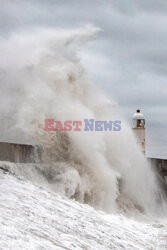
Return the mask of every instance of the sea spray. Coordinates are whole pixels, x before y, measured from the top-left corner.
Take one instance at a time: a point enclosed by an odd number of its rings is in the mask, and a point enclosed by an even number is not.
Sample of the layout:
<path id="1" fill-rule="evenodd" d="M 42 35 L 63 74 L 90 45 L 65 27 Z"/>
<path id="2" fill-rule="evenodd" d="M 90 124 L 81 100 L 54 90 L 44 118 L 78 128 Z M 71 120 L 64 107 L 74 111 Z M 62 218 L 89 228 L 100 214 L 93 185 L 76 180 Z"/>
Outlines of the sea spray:
<path id="1" fill-rule="evenodd" d="M 6 97 L 1 99 L 1 120 L 5 121 L 0 125 L 3 136 L 16 141 L 32 142 L 43 147 L 42 163 L 34 165 L 14 164 L 12 168 L 18 170 L 12 170 L 32 181 L 48 187 L 67 196 L 89 204 L 101 209 L 111 211 L 135 209 L 147 213 L 157 213 L 160 205 L 164 204 L 161 191 L 157 183 L 156 177 L 148 162 L 137 147 L 131 130 L 120 116 L 118 108 L 113 101 L 99 91 L 89 78 L 80 62 L 78 51 L 90 40 L 96 37 L 98 29 L 92 26 L 87 26 L 81 29 L 69 31 L 49 29 L 39 30 L 29 33 L 12 34 L 9 38 L 0 40 L 0 52 L 5 61 L 0 63 L 1 76 L 1 84 Z M 44 119 L 55 119 L 59 121 L 92 119 L 99 120 L 122 120 L 122 129 L 117 134 L 110 131 L 77 131 L 64 132 L 60 131 L 44 131 Z M 4 108 L 8 108 L 8 112 L 4 115 Z"/>

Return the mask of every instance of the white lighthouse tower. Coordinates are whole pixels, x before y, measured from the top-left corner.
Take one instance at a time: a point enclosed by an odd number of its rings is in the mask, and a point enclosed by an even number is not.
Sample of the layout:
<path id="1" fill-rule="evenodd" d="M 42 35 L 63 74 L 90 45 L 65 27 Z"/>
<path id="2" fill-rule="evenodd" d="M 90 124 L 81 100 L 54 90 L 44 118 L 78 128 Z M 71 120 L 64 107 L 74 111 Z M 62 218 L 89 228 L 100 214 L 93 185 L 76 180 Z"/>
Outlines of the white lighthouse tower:
<path id="1" fill-rule="evenodd" d="M 132 126 L 137 142 L 137 143 L 142 152 L 146 153 L 145 152 L 145 122 L 144 115 L 140 112 L 139 108 L 138 111 L 137 109 L 135 114 L 134 112 L 133 119 L 133 128 Z"/>

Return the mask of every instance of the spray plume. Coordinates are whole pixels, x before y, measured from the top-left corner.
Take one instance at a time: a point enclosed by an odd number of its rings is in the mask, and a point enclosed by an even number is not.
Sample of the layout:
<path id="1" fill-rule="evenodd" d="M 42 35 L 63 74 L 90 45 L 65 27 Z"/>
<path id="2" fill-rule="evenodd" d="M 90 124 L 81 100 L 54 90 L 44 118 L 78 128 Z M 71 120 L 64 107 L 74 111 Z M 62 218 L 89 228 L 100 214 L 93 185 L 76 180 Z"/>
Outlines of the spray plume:
<path id="1" fill-rule="evenodd" d="M 29 33 L 12 34 L 9 38 L 0 40 L 0 52 L 3 59 L 0 64 L 0 78 L 1 90 L 5 92 L 1 100 L 1 132 L 1 138 L 22 142 L 32 142 L 40 145 L 44 148 L 43 163 L 34 165 L 8 164 L 8 168 L 15 169 L 15 173 L 23 175 L 32 181 L 38 182 L 42 185 L 82 202 L 88 203 L 98 208 L 110 211 L 136 209 L 147 213 L 157 212 L 159 200 L 163 203 L 162 195 L 151 167 L 137 147 L 131 130 L 122 119 L 122 130 L 116 133 L 112 132 L 50 132 L 44 131 L 44 119 L 51 118 L 59 121 L 92 119 L 99 120 L 113 120 L 121 117 L 117 108 L 115 108 L 114 102 L 103 94 L 93 85 L 81 64 L 78 53 L 82 46 L 96 37 L 98 29 L 92 26 L 87 26 L 81 29 L 69 31 L 49 29 L 44 29 Z"/>

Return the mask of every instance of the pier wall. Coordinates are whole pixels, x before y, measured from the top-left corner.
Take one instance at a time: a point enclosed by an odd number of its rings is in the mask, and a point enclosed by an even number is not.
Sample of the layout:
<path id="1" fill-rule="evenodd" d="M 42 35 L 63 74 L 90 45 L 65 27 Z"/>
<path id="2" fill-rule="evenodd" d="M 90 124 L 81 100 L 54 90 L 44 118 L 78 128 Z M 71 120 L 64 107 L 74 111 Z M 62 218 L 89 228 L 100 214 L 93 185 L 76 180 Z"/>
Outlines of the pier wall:
<path id="1" fill-rule="evenodd" d="M 32 145 L 20 144 L 14 143 L 0 142 L 0 161 L 7 161 L 19 163 L 33 163 L 37 160 L 36 159 L 40 157 L 40 151 L 38 147 Z"/>
<path id="2" fill-rule="evenodd" d="M 163 176 L 167 184 L 167 159 L 151 158 L 148 159 L 152 162 L 150 163 L 155 166 L 160 174 Z"/>

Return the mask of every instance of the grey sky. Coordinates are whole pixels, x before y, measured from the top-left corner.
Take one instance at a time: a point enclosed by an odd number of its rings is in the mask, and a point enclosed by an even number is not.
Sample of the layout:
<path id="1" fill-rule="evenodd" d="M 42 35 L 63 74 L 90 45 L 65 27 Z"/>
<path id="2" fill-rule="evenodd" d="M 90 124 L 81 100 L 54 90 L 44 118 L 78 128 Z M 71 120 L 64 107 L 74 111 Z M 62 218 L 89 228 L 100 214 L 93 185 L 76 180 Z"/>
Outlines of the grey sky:
<path id="1" fill-rule="evenodd" d="M 147 135 L 149 143 L 156 154 L 157 148 L 161 148 L 159 153 L 163 151 L 163 155 L 167 155 L 167 75 L 167 0 L 153 0 L 70 0 L 0 0 L 0 32 L 1 36 L 9 36 L 11 32 L 23 30 L 30 30 L 35 27 L 75 28 L 88 23 L 92 23 L 101 29 L 98 39 L 88 46 L 82 53 L 82 59 L 84 64 L 92 79 L 105 91 L 116 100 L 121 107 L 124 114 L 129 122 L 131 117 L 136 108 L 141 108 L 147 119 Z"/>

